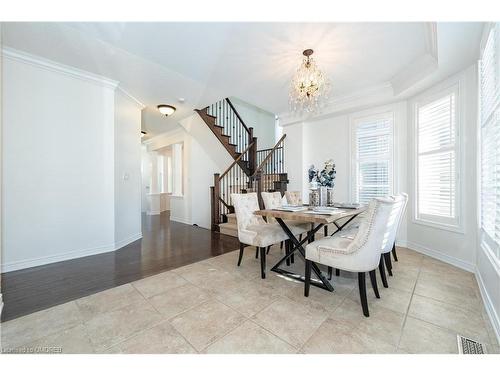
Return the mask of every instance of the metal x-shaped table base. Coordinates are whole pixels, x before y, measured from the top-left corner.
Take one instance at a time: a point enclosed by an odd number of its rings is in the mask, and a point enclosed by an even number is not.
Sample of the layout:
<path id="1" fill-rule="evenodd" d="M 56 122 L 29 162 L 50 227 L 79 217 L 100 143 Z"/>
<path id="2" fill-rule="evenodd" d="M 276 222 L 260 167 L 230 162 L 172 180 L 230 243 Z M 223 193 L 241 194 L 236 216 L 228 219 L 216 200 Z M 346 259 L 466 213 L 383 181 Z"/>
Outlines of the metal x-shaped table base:
<path id="1" fill-rule="evenodd" d="M 306 237 L 300 241 L 297 238 L 286 224 L 281 218 L 275 218 L 289 238 L 292 243 L 291 251 L 278 261 L 278 263 L 271 268 L 271 271 L 281 274 L 295 280 L 305 282 L 305 276 L 294 273 L 281 268 L 279 267 L 290 258 L 293 254 L 297 252 L 305 262 L 305 250 L 303 244 L 313 241 L 315 233 L 321 229 L 324 225 L 322 223 L 308 231 Z M 312 271 L 318 278 L 311 278 L 311 285 L 333 292 L 334 288 L 323 274 L 317 265 L 312 261 Z M 336 222 L 332 222 L 337 228 L 333 235 L 342 229 L 354 219 L 358 215 L 354 215 L 342 225 L 339 226 Z"/>

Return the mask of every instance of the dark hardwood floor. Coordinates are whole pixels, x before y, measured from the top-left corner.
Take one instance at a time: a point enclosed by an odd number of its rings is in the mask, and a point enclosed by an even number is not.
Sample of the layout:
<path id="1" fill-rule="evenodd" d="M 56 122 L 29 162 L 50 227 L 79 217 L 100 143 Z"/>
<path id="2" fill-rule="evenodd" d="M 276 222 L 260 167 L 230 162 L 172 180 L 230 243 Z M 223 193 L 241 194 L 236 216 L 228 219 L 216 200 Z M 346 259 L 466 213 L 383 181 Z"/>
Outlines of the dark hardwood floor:
<path id="1" fill-rule="evenodd" d="M 175 222 L 169 220 L 168 211 L 160 215 L 152 216 L 143 215 L 143 238 L 116 251 L 5 273 L 1 275 L 4 306 L 2 321 L 9 320 L 114 287 L 231 251 L 237 249 L 239 245 L 236 238 L 209 231 L 205 229 Z"/>

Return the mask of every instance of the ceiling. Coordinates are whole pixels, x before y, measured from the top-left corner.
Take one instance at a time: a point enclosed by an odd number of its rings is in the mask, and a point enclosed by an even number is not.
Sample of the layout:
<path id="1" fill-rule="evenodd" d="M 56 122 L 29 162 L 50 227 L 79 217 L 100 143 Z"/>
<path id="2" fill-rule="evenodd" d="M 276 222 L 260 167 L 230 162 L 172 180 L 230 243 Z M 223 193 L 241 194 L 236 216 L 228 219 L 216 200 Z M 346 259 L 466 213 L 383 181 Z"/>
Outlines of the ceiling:
<path id="1" fill-rule="evenodd" d="M 179 120 L 191 114 L 193 109 L 202 107 L 224 97 L 235 96 L 273 113 L 280 114 L 288 111 L 288 89 L 290 80 L 301 59 L 303 49 L 312 48 L 319 67 L 325 72 L 332 82 L 332 97 L 341 97 L 367 88 L 390 83 L 397 95 L 402 95 L 416 83 L 412 76 L 416 70 L 426 71 L 426 85 L 471 65 L 477 58 L 479 41 L 482 27 L 481 23 L 439 23 L 423 23 L 6 23 L 3 28 L 3 41 L 5 45 L 111 78 L 120 82 L 120 86 L 148 107 L 152 117 L 158 103 L 174 104 L 179 110 L 169 118 L 157 116 L 148 132 L 153 135 L 176 128 Z M 179 103 L 177 98 L 185 98 L 185 103 Z"/>

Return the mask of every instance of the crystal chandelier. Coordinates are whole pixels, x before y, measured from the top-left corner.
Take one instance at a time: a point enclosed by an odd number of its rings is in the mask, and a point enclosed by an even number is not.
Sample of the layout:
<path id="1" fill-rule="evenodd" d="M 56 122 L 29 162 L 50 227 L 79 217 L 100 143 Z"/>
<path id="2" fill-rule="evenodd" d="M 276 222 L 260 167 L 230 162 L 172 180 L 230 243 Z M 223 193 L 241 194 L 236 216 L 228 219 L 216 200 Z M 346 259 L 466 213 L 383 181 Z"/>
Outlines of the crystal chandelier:
<path id="1" fill-rule="evenodd" d="M 296 72 L 292 80 L 289 99 L 291 109 L 295 112 L 314 112 L 324 105 L 328 96 L 330 89 L 330 82 L 318 68 L 314 60 L 311 56 L 313 53 L 313 49 L 308 49 L 302 52 L 304 56 L 302 63 Z"/>

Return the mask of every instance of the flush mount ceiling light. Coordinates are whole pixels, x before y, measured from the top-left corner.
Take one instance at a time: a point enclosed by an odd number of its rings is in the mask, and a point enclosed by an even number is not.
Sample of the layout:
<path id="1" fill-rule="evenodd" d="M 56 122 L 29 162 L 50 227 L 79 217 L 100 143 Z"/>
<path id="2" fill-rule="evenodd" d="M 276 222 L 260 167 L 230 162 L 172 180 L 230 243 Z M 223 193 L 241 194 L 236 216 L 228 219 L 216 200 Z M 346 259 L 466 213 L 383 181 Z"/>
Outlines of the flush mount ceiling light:
<path id="1" fill-rule="evenodd" d="M 157 107 L 160 113 L 165 114 L 163 115 L 168 116 L 172 114 L 176 111 L 176 109 L 175 107 L 170 105 L 161 104 L 157 106 Z"/>
<path id="2" fill-rule="evenodd" d="M 302 63 L 296 72 L 292 80 L 291 85 L 289 99 L 291 109 L 295 112 L 314 112 L 325 104 L 330 90 L 330 83 L 328 79 L 318 68 L 315 61 L 311 56 L 314 53 L 312 49 L 303 50 L 304 57 Z"/>

